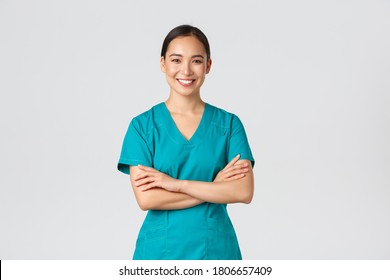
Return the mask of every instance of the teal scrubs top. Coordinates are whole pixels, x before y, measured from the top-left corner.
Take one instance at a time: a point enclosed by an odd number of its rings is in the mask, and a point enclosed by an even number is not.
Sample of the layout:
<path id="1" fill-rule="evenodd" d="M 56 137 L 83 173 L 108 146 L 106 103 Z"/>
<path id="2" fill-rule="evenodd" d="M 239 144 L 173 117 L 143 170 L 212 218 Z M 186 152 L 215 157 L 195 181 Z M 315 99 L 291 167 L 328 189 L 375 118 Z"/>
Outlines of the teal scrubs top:
<path id="1" fill-rule="evenodd" d="M 125 136 L 118 165 L 118 170 L 129 175 L 129 166 L 139 164 L 152 167 L 174 178 L 180 179 L 212 182 L 219 171 L 223 169 L 236 155 L 240 153 L 240 159 L 249 159 L 254 167 L 254 161 L 243 125 L 237 116 L 206 103 L 203 115 L 196 131 L 189 140 L 185 139 L 176 126 L 164 102 L 132 119 Z M 189 208 L 177 210 L 149 210 L 139 232 L 133 257 L 134 260 L 209 260 L 214 259 L 223 260 L 227 259 L 238 260 L 242 258 L 237 238 L 226 208 L 226 204 L 205 203 Z"/>

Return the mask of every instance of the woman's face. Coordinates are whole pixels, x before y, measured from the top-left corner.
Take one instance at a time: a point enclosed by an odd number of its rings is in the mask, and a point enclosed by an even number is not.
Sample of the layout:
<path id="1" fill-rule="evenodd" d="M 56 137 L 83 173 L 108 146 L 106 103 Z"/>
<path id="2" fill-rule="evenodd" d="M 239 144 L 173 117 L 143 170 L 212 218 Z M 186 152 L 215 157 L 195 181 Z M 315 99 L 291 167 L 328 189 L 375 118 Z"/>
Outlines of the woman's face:
<path id="1" fill-rule="evenodd" d="M 211 66 L 211 58 L 207 62 L 207 57 L 205 49 L 202 43 L 194 36 L 187 36 L 183 37 L 178 37 L 171 41 L 167 49 L 165 60 L 162 56 L 160 63 L 162 72 L 166 73 L 166 78 L 171 90 L 171 94 L 173 93 L 187 96 L 200 94 L 200 89 L 205 79 L 205 75 L 209 73 Z"/>

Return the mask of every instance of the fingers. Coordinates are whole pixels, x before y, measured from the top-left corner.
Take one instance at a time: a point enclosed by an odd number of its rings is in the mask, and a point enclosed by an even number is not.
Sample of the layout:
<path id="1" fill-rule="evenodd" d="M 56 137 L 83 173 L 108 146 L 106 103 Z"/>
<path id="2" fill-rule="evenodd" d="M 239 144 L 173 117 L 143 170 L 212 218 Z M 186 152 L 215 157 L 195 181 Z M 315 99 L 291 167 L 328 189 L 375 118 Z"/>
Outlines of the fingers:
<path id="1" fill-rule="evenodd" d="M 155 178 L 151 177 L 147 177 L 142 179 L 137 180 L 136 179 L 134 183 L 136 187 L 140 187 L 147 184 L 151 183 L 155 181 Z"/>
<path id="2" fill-rule="evenodd" d="M 147 184 L 140 187 L 141 191 L 146 191 L 155 187 L 159 187 L 155 185 L 155 182 L 153 182 L 148 184 Z"/>
<path id="3" fill-rule="evenodd" d="M 139 187 L 140 187 L 149 183 L 156 181 L 156 173 L 154 169 L 152 168 L 145 167 L 145 168 L 141 170 L 146 170 L 148 171 L 143 171 L 135 176 L 134 181 L 134 186 Z"/>
<path id="4" fill-rule="evenodd" d="M 247 175 L 244 173 L 240 173 L 242 174 L 238 174 L 230 177 L 225 180 L 227 181 L 231 181 L 239 179 L 244 177 Z"/>
<path id="5" fill-rule="evenodd" d="M 240 158 L 240 154 L 239 154 L 233 158 L 225 167 L 224 169 L 227 169 L 234 165 L 239 159 Z"/>
<path id="6" fill-rule="evenodd" d="M 169 188 L 172 186 L 166 186 L 168 185 L 167 181 L 174 180 L 169 176 L 151 167 L 144 166 L 140 165 L 136 166 L 141 170 L 134 178 L 132 182 L 133 186 L 138 187 L 141 191 L 145 191 L 154 188 L 160 188 L 165 189 L 169 191 L 177 191 Z"/>
<path id="7" fill-rule="evenodd" d="M 225 173 L 226 178 L 228 178 L 238 175 L 247 173 L 250 170 L 247 168 L 235 168 L 237 169 L 232 169 Z"/>
<path id="8" fill-rule="evenodd" d="M 245 162 L 243 163 L 242 163 L 231 166 L 228 168 L 223 169 L 222 173 L 228 173 L 234 170 L 240 170 L 247 169 L 248 165 L 248 164 L 249 163 Z M 244 171 L 246 172 L 249 170 Z"/>
<path id="9" fill-rule="evenodd" d="M 140 165 L 136 166 L 141 170 L 143 170 L 133 179 L 136 181 L 137 181 L 144 178 L 153 176 L 154 175 L 158 172 L 153 168 Z"/>
<path id="10" fill-rule="evenodd" d="M 225 170 L 221 171 L 220 176 L 222 177 L 218 178 L 223 181 L 230 181 L 235 180 L 241 178 L 245 176 L 246 175 L 244 174 L 249 172 L 248 163 L 244 162 L 246 163 L 243 163 L 232 166 Z"/>
<path id="11" fill-rule="evenodd" d="M 142 172 L 136 175 L 134 179 L 134 180 L 138 181 L 136 180 L 142 179 L 148 177 L 153 177 L 153 176 L 155 177 L 156 176 L 156 172 L 144 171 L 146 172 Z"/>

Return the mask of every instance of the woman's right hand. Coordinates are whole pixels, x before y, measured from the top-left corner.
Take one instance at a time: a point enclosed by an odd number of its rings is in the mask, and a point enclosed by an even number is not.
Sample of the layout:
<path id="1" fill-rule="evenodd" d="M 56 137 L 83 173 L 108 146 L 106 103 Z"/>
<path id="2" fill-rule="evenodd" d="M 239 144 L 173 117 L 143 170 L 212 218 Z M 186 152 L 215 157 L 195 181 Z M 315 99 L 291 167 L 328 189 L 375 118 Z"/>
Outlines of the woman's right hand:
<path id="1" fill-rule="evenodd" d="M 225 168 L 220 171 L 217 175 L 213 182 L 223 182 L 235 180 L 245 177 L 245 173 L 249 171 L 248 167 L 248 163 L 237 163 L 240 157 L 240 155 L 238 155 L 232 159 L 225 167 Z"/>

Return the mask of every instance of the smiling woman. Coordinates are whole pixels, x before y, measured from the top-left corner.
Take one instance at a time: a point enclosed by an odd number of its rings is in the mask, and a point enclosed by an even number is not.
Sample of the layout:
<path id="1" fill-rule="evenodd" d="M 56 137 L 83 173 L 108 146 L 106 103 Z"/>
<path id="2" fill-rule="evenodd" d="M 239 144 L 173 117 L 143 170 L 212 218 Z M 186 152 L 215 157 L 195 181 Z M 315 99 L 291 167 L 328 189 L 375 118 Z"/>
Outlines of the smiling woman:
<path id="1" fill-rule="evenodd" d="M 186 24 L 175 28 L 168 34 L 164 41 L 161 54 L 160 65 L 170 88 L 169 96 L 166 101 L 158 104 L 133 119 L 128 128 L 123 144 L 118 166 L 119 170 L 130 175 L 131 184 L 137 201 L 142 210 L 149 210 L 139 233 L 133 259 L 242 259 L 238 241 L 226 207 L 230 203 L 250 203 L 253 197 L 254 187 L 253 169 L 254 161 L 243 125 L 237 116 L 204 102 L 200 95 L 200 89 L 210 71 L 212 63 L 208 41 L 205 35 L 197 28 Z"/>
<path id="2" fill-rule="evenodd" d="M 200 89 L 205 79 L 205 75 L 209 73 L 212 60 L 207 55 L 204 45 L 194 36 L 182 36 L 172 40 L 168 47 L 165 55 L 160 58 L 161 69 L 166 75 L 167 81 L 171 89 L 171 96 L 178 94 L 185 95 L 194 95 L 192 96 L 200 95 Z M 176 92 L 172 94 L 172 91 Z"/>

